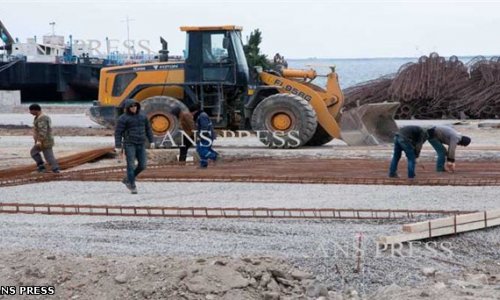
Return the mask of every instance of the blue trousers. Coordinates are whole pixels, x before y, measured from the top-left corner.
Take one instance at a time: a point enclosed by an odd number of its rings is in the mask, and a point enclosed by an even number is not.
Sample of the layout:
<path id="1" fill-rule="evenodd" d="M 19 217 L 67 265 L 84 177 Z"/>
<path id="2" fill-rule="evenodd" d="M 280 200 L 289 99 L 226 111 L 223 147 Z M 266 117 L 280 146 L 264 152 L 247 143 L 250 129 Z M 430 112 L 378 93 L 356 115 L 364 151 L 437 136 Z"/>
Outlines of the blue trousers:
<path id="1" fill-rule="evenodd" d="M 198 140 L 196 144 L 196 149 L 198 154 L 200 158 L 200 167 L 205 168 L 208 166 L 208 159 L 215 161 L 217 160 L 218 154 L 215 150 L 212 149 L 212 143 L 209 142 L 204 140 Z"/>
<path id="2" fill-rule="evenodd" d="M 135 183 L 135 179 L 142 171 L 146 169 L 146 163 L 147 159 L 145 145 L 143 144 L 124 144 L 124 148 L 127 164 L 127 180 L 131 185 L 134 189 L 136 187 Z M 135 166 L 135 160 L 137 160 L 137 166 Z"/>
<path id="3" fill-rule="evenodd" d="M 447 151 L 445 147 L 438 139 L 432 138 L 428 140 L 429 142 L 435 150 L 437 154 L 436 171 L 439 172 L 444 172 L 445 170 L 445 163 L 446 159 Z"/>
<path id="4" fill-rule="evenodd" d="M 407 158 L 408 164 L 408 178 L 415 178 L 416 156 L 415 151 L 413 146 L 408 141 L 403 138 L 399 137 L 397 134 L 394 139 L 394 150 L 392 160 L 390 165 L 389 176 L 394 178 L 397 174 L 398 163 L 401 158 L 402 152 L 404 152 Z"/>

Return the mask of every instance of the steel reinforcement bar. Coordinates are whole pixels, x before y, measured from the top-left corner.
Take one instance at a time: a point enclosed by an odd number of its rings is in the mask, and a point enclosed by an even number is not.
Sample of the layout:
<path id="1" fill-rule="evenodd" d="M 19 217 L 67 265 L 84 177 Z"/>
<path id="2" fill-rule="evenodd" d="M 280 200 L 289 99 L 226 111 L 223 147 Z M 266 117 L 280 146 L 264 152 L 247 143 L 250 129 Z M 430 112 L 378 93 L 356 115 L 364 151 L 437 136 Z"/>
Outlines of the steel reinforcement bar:
<path id="1" fill-rule="evenodd" d="M 377 220 L 413 218 L 417 215 L 454 215 L 470 213 L 476 211 L 444 210 L 417 210 L 395 209 L 350 209 L 328 208 L 267 208 L 263 207 L 251 208 L 225 207 L 173 207 L 151 206 L 129 206 L 107 205 L 60 204 L 7 203 L 0 203 L 0 213 L 9 214 L 32 214 L 55 215 L 75 215 L 108 216 L 153 217 L 205 218 L 280 218 L 303 219 L 344 219 Z"/>
<path id="2" fill-rule="evenodd" d="M 173 177 L 165 177 L 141 175 L 141 181 L 158 182 L 242 182 L 265 183 L 283 183 L 306 184 L 350 184 L 373 185 L 408 185 L 431 186 L 442 186 L 446 185 L 461 186 L 500 186 L 500 178 L 421 178 L 413 180 L 401 179 L 379 178 L 350 178 L 334 177 L 328 178 L 322 177 L 318 178 L 290 176 L 233 175 L 188 176 L 184 175 L 177 175 Z M 93 169 L 66 172 L 59 174 L 32 174 L 14 177 L 6 179 L 0 179 L 0 187 L 13 186 L 34 183 L 38 183 L 52 181 L 119 181 L 123 177 L 124 167 L 109 167 L 105 168 Z M 153 169 L 165 167 L 165 165 L 147 167 Z"/>

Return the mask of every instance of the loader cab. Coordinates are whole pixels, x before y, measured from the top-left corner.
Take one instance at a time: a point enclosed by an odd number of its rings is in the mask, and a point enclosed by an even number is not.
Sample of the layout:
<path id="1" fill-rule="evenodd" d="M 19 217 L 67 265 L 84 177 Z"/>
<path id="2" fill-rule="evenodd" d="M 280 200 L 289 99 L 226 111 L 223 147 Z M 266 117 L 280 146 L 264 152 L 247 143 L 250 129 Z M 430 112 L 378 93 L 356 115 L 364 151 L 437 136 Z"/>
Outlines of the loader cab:
<path id="1" fill-rule="evenodd" d="M 248 66 L 243 49 L 243 44 L 241 40 L 241 28 L 234 26 L 221 26 L 219 27 L 181 27 L 181 30 L 187 32 L 186 47 L 184 52 L 186 65 L 185 74 L 185 78 L 186 82 L 202 83 L 203 82 L 217 82 L 231 85 L 244 86 L 248 85 L 249 71 Z"/>
<path id="2" fill-rule="evenodd" d="M 208 27 L 181 27 L 187 34 L 185 54 L 185 84 L 192 87 L 203 109 L 212 119 L 216 127 L 233 129 L 241 113 L 241 107 L 248 92 L 249 76 L 249 70 L 245 55 L 241 38 L 241 28 L 234 26 L 213 26 Z"/>

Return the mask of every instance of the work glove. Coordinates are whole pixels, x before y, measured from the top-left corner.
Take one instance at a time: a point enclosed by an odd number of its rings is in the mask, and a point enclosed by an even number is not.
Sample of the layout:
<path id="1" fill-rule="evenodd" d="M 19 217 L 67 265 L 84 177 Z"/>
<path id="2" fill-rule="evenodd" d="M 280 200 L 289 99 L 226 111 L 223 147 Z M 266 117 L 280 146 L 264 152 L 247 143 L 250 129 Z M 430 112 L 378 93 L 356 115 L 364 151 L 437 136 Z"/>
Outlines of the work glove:
<path id="1" fill-rule="evenodd" d="M 154 142 L 152 143 L 150 143 L 150 149 L 155 149 L 155 147 L 156 147 Z"/>
<path id="2" fill-rule="evenodd" d="M 447 162 L 446 164 L 446 168 L 448 172 L 453 172 L 451 173 L 455 172 L 455 163 L 453 162 Z"/>

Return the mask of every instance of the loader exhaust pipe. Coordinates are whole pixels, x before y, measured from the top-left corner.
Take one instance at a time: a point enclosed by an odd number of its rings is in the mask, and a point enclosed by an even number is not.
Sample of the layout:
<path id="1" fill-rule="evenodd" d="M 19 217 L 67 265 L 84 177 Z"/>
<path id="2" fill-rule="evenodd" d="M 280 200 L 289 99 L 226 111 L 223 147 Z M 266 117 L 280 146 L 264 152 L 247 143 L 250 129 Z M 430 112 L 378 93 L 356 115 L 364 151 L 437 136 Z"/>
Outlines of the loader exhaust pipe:
<path id="1" fill-rule="evenodd" d="M 342 113 L 340 125 L 341 127 L 341 139 L 350 146 L 371 145 L 377 145 L 387 143 L 391 143 L 395 134 L 399 130 L 394 118 L 395 114 L 400 104 L 399 102 L 392 102 L 390 103 L 382 103 L 366 104 L 349 110 Z"/>

